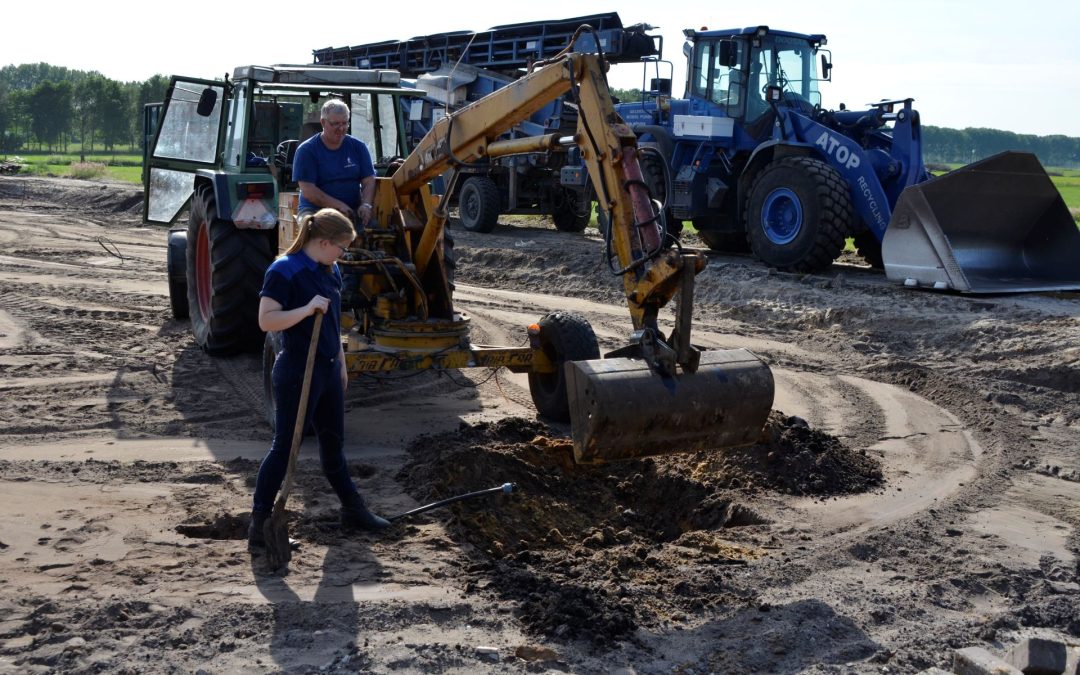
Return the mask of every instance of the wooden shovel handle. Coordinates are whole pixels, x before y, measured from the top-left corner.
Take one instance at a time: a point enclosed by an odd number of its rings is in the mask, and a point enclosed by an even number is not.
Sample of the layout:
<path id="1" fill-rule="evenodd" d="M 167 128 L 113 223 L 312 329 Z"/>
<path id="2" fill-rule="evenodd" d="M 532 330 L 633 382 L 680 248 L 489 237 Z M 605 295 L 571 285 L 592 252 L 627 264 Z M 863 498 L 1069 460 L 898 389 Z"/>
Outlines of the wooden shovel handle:
<path id="1" fill-rule="evenodd" d="M 317 352 L 317 348 L 323 320 L 323 313 L 322 309 L 317 309 L 314 314 L 315 320 L 306 360 L 296 422 L 294 428 L 286 476 L 274 507 L 275 512 L 284 511 L 291 490 L 295 468 L 301 444 L 310 390 L 314 362 Z"/>

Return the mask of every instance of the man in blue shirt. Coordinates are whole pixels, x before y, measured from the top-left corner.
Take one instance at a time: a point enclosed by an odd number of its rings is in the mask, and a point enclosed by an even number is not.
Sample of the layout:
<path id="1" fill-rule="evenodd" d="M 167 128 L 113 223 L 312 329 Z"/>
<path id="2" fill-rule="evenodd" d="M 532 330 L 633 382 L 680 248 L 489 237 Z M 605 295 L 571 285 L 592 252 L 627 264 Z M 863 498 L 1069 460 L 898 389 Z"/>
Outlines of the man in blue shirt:
<path id="1" fill-rule="evenodd" d="M 298 216 L 314 212 L 321 208 L 334 208 L 362 226 L 367 226 L 372 214 L 375 189 L 375 172 L 369 151 L 362 141 L 346 133 L 349 124 L 350 108 L 341 100 L 331 99 L 324 104 L 321 111 L 322 131 L 300 144 L 294 156 L 293 177 L 298 183 L 301 191 Z"/>

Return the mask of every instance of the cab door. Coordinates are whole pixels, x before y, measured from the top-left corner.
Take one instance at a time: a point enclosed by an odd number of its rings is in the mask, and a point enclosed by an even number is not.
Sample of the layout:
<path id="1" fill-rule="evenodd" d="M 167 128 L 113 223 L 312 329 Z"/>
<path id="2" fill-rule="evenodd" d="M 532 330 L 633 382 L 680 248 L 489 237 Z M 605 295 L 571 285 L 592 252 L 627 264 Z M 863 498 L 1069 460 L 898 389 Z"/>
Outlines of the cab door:
<path id="1" fill-rule="evenodd" d="M 223 131 L 226 109 L 225 102 L 228 83 L 221 81 L 181 77 L 174 77 L 170 83 L 153 138 L 152 145 L 148 148 L 144 176 L 144 199 L 143 220 L 148 223 L 172 224 L 193 193 L 196 171 L 216 168 L 222 155 Z"/>

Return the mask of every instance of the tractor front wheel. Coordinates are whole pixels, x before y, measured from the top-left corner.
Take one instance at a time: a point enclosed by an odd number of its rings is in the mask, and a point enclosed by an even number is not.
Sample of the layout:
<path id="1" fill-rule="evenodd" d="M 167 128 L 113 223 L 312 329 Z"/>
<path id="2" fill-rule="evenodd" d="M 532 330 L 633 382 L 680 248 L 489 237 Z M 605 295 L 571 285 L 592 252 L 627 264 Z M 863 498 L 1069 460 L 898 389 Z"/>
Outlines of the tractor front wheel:
<path id="1" fill-rule="evenodd" d="M 752 252 L 766 264 L 785 271 L 816 272 L 827 269 L 842 250 L 854 219 L 850 193 L 840 174 L 825 162 L 811 157 L 786 157 L 769 164 L 755 179 L 748 199 L 745 219 L 748 238 Z"/>

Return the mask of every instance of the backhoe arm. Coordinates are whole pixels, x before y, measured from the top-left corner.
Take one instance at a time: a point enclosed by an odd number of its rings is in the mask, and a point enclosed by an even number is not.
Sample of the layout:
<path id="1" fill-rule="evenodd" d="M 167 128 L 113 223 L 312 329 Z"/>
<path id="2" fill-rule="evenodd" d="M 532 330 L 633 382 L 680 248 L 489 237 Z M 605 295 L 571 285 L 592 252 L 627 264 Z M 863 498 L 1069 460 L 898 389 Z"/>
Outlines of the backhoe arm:
<path id="1" fill-rule="evenodd" d="M 702 254 L 685 255 L 662 247 L 663 230 L 638 162 L 636 136 L 615 111 L 600 57 L 592 54 L 568 54 L 439 121 L 394 174 L 392 179 L 399 208 L 407 214 L 406 221 L 425 225 L 414 261 L 421 276 L 437 248 L 447 219 L 446 196 L 436 207 L 426 193 L 427 181 L 451 169 L 481 160 L 514 154 L 552 150 L 571 142 L 579 146 L 603 211 L 610 214 L 612 248 L 618 264 L 635 330 L 645 332 L 645 342 L 664 341 L 655 322 L 659 311 L 683 285 L 683 299 L 679 303 L 680 318 L 673 338 L 674 352 L 664 359 L 671 371 L 675 361 L 692 369 L 695 362 L 689 346 L 689 322 L 693 275 L 706 265 Z M 552 135 L 498 141 L 498 137 L 556 98 L 572 91 L 579 107 L 578 128 L 571 141 Z M 452 194 L 455 180 L 451 178 L 446 194 Z"/>

